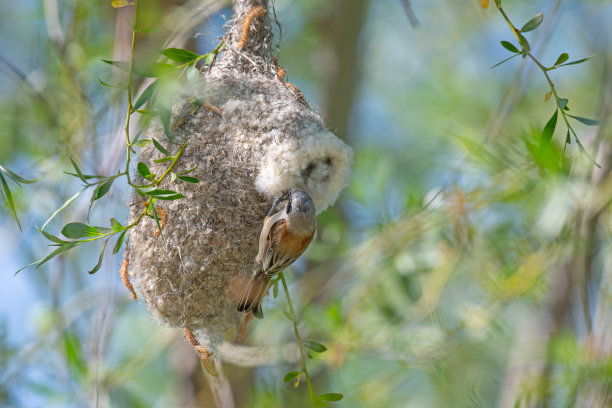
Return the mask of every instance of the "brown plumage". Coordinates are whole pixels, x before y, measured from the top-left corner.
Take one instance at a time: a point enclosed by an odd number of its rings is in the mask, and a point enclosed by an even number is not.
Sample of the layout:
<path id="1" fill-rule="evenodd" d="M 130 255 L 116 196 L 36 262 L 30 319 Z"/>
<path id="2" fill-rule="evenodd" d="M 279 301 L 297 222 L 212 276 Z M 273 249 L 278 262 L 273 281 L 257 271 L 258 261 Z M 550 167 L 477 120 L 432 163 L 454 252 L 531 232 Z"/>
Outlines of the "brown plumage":
<path id="1" fill-rule="evenodd" d="M 237 310 L 247 312 L 252 311 L 256 317 L 262 318 L 261 302 L 267 291 L 268 285 L 272 276 L 288 267 L 304 252 L 314 237 L 316 221 L 316 213 L 313 201 L 305 191 L 297 189 L 293 189 L 279 197 L 275 202 L 268 215 L 264 220 L 264 224 L 260 236 L 259 251 L 255 260 L 253 275 L 248 283 L 238 304 Z M 287 200 L 286 206 L 278 212 L 274 212 L 279 203 Z"/>

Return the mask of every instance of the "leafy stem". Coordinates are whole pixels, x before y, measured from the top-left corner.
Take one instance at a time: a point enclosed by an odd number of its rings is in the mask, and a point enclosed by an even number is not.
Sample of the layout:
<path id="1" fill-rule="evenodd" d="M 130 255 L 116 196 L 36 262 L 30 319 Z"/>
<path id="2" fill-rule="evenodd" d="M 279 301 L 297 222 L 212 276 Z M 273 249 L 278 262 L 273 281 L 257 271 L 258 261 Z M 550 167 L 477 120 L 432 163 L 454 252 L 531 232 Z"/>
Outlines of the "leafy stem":
<path id="1" fill-rule="evenodd" d="M 135 5 L 134 24 L 132 28 L 132 34 L 130 58 L 127 83 L 128 105 L 126 116 L 125 132 L 126 138 L 126 167 L 125 171 L 128 183 L 131 184 L 131 181 L 129 173 L 129 169 L 131 156 L 130 151 L 131 151 L 130 132 L 129 133 L 130 125 L 130 119 L 133 112 L 132 95 L 132 81 L 134 68 L 135 48 L 139 11 L 139 0 L 135 0 Z"/>
<path id="2" fill-rule="evenodd" d="M 280 272 L 279 274 L 283 287 L 286 297 L 289 309 L 289 317 L 293 324 L 295 337 L 299 348 L 301 360 L 301 370 L 304 374 L 308 388 L 312 407 L 314 407 L 316 399 L 315 395 L 313 391 L 306 365 L 306 358 L 304 348 L 304 344 L 299 332 L 297 324 L 297 320 L 289 292 L 283 272 Z"/>

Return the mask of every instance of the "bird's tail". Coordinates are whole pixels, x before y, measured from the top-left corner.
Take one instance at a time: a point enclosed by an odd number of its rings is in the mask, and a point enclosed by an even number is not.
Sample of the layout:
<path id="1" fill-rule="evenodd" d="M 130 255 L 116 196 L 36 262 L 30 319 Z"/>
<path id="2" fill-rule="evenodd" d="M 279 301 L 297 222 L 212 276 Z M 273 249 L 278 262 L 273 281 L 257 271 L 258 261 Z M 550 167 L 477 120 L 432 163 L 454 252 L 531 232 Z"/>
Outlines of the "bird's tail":
<path id="1" fill-rule="evenodd" d="M 261 306 L 261 302 L 267 291 L 268 285 L 270 281 L 270 277 L 260 274 L 254 274 L 247 284 L 238 304 L 237 309 L 239 311 L 248 313 L 250 311 L 258 318 L 263 318 L 263 312 Z"/>

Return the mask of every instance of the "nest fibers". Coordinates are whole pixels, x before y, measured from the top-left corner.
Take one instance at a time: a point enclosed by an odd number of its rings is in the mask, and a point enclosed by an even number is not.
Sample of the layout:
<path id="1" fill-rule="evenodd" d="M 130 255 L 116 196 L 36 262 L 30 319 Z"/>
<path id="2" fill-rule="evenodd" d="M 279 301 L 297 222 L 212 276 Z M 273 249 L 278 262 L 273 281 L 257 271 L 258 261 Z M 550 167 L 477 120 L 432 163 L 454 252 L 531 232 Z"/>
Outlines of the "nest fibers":
<path id="1" fill-rule="evenodd" d="M 244 30 L 238 30 L 249 12 L 236 10 L 238 17 L 227 37 L 228 49 L 220 55 L 218 60 L 174 106 L 172 122 L 173 155 L 187 141 L 186 147 L 173 172 L 180 172 L 198 166 L 191 174 L 201 180 L 198 185 L 166 179 L 159 188 L 178 190 L 185 198 L 173 201 L 157 201 L 156 205 L 163 220 L 162 236 L 158 234 L 155 221 L 145 217 L 130 233 L 129 278 L 155 317 L 167 325 L 206 331 L 207 343 L 214 348 L 227 330 L 240 324 L 241 314 L 236 311 L 236 295 L 231 283 L 238 277 L 251 275 L 263 219 L 271 205 L 273 197 L 290 188 L 300 188 L 310 192 L 319 213 L 332 205 L 349 180 L 352 150 L 323 126 L 321 117 L 310 108 L 297 88 L 282 81 L 266 54 L 268 26 L 264 15 L 261 28 L 244 40 Z M 169 163 L 154 163 L 163 155 L 153 147 L 143 148 L 139 160 L 145 162 L 155 174 L 163 174 Z M 167 140 L 162 127 L 157 124 L 149 127 L 142 137 Z M 132 223 L 140 213 L 142 198 L 136 195 L 130 219 Z"/>

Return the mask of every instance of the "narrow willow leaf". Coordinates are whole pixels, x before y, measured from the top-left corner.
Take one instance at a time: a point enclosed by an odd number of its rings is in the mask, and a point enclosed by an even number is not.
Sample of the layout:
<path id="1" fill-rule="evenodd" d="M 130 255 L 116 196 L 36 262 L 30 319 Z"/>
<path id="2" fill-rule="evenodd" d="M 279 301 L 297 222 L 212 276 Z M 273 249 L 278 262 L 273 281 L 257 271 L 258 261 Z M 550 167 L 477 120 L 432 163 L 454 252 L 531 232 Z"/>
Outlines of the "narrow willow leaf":
<path id="1" fill-rule="evenodd" d="M 143 64 L 137 63 L 132 68 L 132 73 L 139 76 L 143 77 L 147 77 L 154 78 L 166 75 L 171 72 L 176 72 L 176 66 L 169 64 L 156 62 L 156 63 Z M 123 61 L 118 61 L 106 60 L 102 59 L 102 61 L 106 63 L 114 66 L 123 71 L 128 72 L 129 70 L 129 62 Z"/>
<path id="2" fill-rule="evenodd" d="M 61 253 L 66 251 L 82 243 L 82 241 L 72 241 L 62 245 L 50 254 L 43 258 L 27 266 L 37 265 L 36 268 L 37 269 L 44 264 L 53 258 Z"/>
<path id="3" fill-rule="evenodd" d="M 571 137 L 569 129 L 567 132 L 566 139 L 565 143 L 567 144 L 571 144 Z"/>
<path id="4" fill-rule="evenodd" d="M 157 199 L 166 200 L 174 200 L 179 199 L 185 197 L 183 195 L 171 190 L 165 190 L 157 189 L 146 193 L 146 194 Z"/>
<path id="5" fill-rule="evenodd" d="M 594 58 L 598 54 L 595 54 L 589 57 L 574 61 L 569 62 L 567 63 L 561 64 L 558 66 L 566 66 L 578 64 L 588 61 Z"/>
<path id="6" fill-rule="evenodd" d="M 198 183 L 201 181 L 198 179 L 193 177 L 185 176 L 177 176 L 177 178 L 185 182 L 192 183 Z"/>
<path id="7" fill-rule="evenodd" d="M 311 341 L 306 341 L 305 343 L 304 341 L 304 346 L 308 349 L 316 353 L 322 353 L 326 351 L 327 347 L 317 342 Z"/>
<path id="8" fill-rule="evenodd" d="M 10 178 L 17 183 L 30 184 L 35 182 L 39 180 L 37 179 L 32 180 L 26 179 L 18 175 L 9 169 L 5 167 L 0 165 L 0 171 L 3 172 Z"/>
<path id="9" fill-rule="evenodd" d="M 99 83 L 103 85 L 104 86 L 114 88 L 122 89 L 126 89 L 127 87 L 124 85 L 114 85 L 107 83 L 103 81 L 99 78 L 98 79 Z"/>
<path id="10" fill-rule="evenodd" d="M 168 162 L 174 160 L 175 157 L 173 156 L 169 157 L 165 157 L 158 159 L 154 160 L 155 163 L 161 163 Z"/>
<path id="11" fill-rule="evenodd" d="M 597 126 L 601 124 L 601 121 L 595 119 L 591 119 L 577 116 L 569 115 L 569 114 L 567 115 L 571 117 L 576 120 L 586 125 L 593 126 Z"/>
<path id="12" fill-rule="evenodd" d="M 171 154 L 168 150 L 163 147 L 154 137 L 152 140 L 155 147 L 162 153 L 168 156 L 172 155 Z"/>
<path id="13" fill-rule="evenodd" d="M 506 49 L 514 53 L 519 53 L 520 51 L 516 46 L 511 43 L 507 41 L 500 41 L 501 45 Z"/>
<path id="14" fill-rule="evenodd" d="M 560 109 L 564 109 L 566 108 L 569 101 L 565 98 L 558 98 L 557 100 L 557 104 Z"/>
<path id="15" fill-rule="evenodd" d="M 299 376 L 300 376 L 301 372 L 299 371 L 293 371 L 288 373 L 284 376 L 283 381 L 286 383 L 290 381 Z"/>
<path id="16" fill-rule="evenodd" d="M 111 227 L 114 232 L 118 232 L 124 229 L 125 228 L 117 219 L 113 218 L 111 218 L 110 221 Z"/>
<path id="17" fill-rule="evenodd" d="M 92 196 L 92 202 L 101 198 L 108 193 L 114 180 L 115 179 L 111 178 L 106 181 L 98 185 L 94 191 L 93 195 Z"/>
<path id="18" fill-rule="evenodd" d="M 80 195 L 86 190 L 86 187 L 75 194 L 63 203 L 63 205 L 54 212 L 46 221 L 41 228 L 41 232 L 42 232 L 48 223 L 63 210 L 69 205 Z"/>
<path id="19" fill-rule="evenodd" d="M 164 50 L 163 49 L 162 54 L 171 60 L 183 63 L 189 62 L 198 59 L 200 55 L 188 50 L 176 48 L 168 48 Z"/>
<path id="20" fill-rule="evenodd" d="M 278 281 L 277 279 L 272 285 L 273 294 L 273 298 L 277 298 L 279 292 Z"/>
<path id="21" fill-rule="evenodd" d="M 159 109 L 159 113 L 160 119 L 163 125 L 166 136 L 168 140 L 172 142 L 172 138 L 170 132 L 170 124 L 171 112 L 168 108 L 164 106 L 160 106 Z"/>
<path id="22" fill-rule="evenodd" d="M 96 228 L 92 226 L 83 223 L 77 222 L 73 222 L 65 225 L 61 232 L 65 237 L 72 239 L 88 238 L 100 235 L 100 231 Z"/>
<path id="23" fill-rule="evenodd" d="M 22 231 L 15 207 L 12 195 L 7 183 L 2 173 L 0 173 L 0 183 L 2 184 L 3 192 L 4 193 L 3 197 L 19 227 L 20 231 Z"/>
<path id="24" fill-rule="evenodd" d="M 540 13 L 530 19 L 521 29 L 520 31 L 524 33 L 527 32 L 531 31 L 535 29 L 542 23 L 543 19 L 543 13 Z"/>
<path id="25" fill-rule="evenodd" d="M 89 184 L 83 175 L 83 174 L 78 166 L 71 156 L 69 156 L 69 158 L 77 175 L 81 180 L 87 184 Z"/>
<path id="26" fill-rule="evenodd" d="M 337 393 L 328 393 L 321 395 L 316 398 L 317 401 L 327 401 L 334 402 L 339 401 L 343 399 L 343 394 Z"/>
<path id="27" fill-rule="evenodd" d="M 139 109 L 141 107 L 152 98 L 153 95 L 157 85 L 158 81 L 157 80 L 153 82 L 142 92 L 142 93 L 134 104 L 132 108 L 135 111 Z"/>
<path id="28" fill-rule="evenodd" d="M 136 191 L 137 191 L 142 194 L 148 194 L 148 193 L 157 189 L 157 186 L 154 184 L 151 184 L 147 185 L 132 185 Z"/>
<path id="29" fill-rule="evenodd" d="M 154 199 L 149 202 L 149 206 L 153 214 L 153 217 L 156 223 L 159 233 L 160 237 L 164 240 L 164 237 L 162 232 L 162 228 L 160 224 L 160 219 L 156 211 Z"/>
<path id="30" fill-rule="evenodd" d="M 41 229 L 38 230 L 49 240 L 53 242 L 61 245 L 66 243 L 69 242 L 61 239 Z"/>
<path id="31" fill-rule="evenodd" d="M 147 146 L 150 142 L 150 140 L 148 139 L 140 139 L 131 144 L 133 146 L 139 147 L 143 147 Z"/>
<path id="32" fill-rule="evenodd" d="M 144 178 L 151 174 L 150 170 L 146 164 L 142 162 L 138 162 L 137 166 L 137 170 L 140 175 Z"/>
<path id="33" fill-rule="evenodd" d="M 490 67 L 490 69 L 492 69 L 498 66 L 515 57 L 521 54 L 515 54 L 511 56 Z"/>
<path id="34" fill-rule="evenodd" d="M 518 36 L 519 42 L 522 48 L 524 53 L 529 52 L 531 49 L 530 45 L 526 38 L 521 34 L 523 33 L 518 32 Z"/>
<path id="35" fill-rule="evenodd" d="M 178 174 L 176 175 L 181 175 L 189 173 L 193 171 L 197 168 L 197 167 L 198 166 L 194 167 L 188 170 L 176 173 Z"/>
<path id="36" fill-rule="evenodd" d="M 540 147 L 542 147 L 549 144 L 551 140 L 555 130 L 557 121 L 558 114 L 558 110 L 555 108 L 555 112 L 546 124 L 541 134 Z"/>
<path id="37" fill-rule="evenodd" d="M 94 267 L 94 268 L 87 273 L 92 274 L 93 274 L 97 272 L 100 268 L 102 265 L 102 263 L 106 246 L 109 240 L 110 239 L 106 239 L 103 244 L 102 248 L 100 252 L 99 258 L 97 263 Z"/>
<path id="38" fill-rule="evenodd" d="M 112 253 L 115 254 L 121 249 L 125 236 L 128 230 L 126 229 L 119 235 L 113 249 Z"/>
<path id="39" fill-rule="evenodd" d="M 561 54 L 556 61 L 553 66 L 556 66 L 563 63 L 569 59 L 569 57 L 568 53 L 565 53 L 565 52 Z"/>

